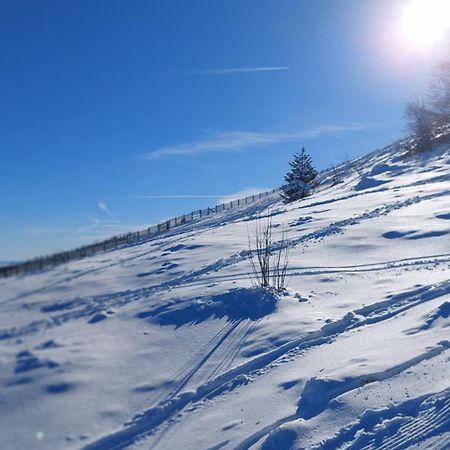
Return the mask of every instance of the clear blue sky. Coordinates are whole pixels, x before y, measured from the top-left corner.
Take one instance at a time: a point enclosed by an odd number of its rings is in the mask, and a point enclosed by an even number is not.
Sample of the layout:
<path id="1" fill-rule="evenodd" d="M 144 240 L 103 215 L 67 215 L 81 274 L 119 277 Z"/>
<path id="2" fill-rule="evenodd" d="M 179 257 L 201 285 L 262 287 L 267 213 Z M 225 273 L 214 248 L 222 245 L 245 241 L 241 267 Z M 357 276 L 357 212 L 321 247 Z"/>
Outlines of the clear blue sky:
<path id="1" fill-rule="evenodd" d="M 411 94 L 422 91 L 430 67 L 439 57 L 439 50 L 416 52 L 408 49 L 396 38 L 395 27 L 402 0 L 148 0 L 118 1 L 16 0 L 0 3 L 0 189 L 0 260 L 15 260 L 67 248 L 155 222 L 203 206 L 216 204 L 220 197 L 242 191 L 280 186 L 292 154 L 304 144 L 320 169 L 345 157 L 368 152 L 403 135 L 403 104 Z"/>

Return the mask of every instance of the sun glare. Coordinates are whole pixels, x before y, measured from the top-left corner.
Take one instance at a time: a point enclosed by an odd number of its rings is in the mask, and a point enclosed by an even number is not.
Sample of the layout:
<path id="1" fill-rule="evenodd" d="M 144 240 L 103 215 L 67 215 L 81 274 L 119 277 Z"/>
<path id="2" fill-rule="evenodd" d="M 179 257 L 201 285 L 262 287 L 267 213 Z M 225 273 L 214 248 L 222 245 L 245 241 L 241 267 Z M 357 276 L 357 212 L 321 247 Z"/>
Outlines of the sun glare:
<path id="1" fill-rule="evenodd" d="M 450 28 L 450 0 L 411 0 L 405 7 L 403 11 L 401 27 L 402 33 L 407 41 L 409 41 L 411 45 L 422 48 L 430 47 L 439 42 L 448 32 Z"/>

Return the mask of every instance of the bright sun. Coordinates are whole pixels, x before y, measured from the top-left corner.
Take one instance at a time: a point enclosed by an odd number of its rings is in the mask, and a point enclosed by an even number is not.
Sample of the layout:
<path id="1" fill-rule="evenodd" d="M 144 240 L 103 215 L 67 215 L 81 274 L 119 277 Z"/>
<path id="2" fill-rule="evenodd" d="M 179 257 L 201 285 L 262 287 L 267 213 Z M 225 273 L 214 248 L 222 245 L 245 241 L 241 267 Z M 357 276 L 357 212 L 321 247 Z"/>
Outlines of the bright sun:
<path id="1" fill-rule="evenodd" d="M 403 11 L 401 26 L 402 33 L 407 40 L 414 46 L 423 48 L 432 46 L 444 37 L 450 28 L 450 0 L 411 0 L 405 7 Z"/>

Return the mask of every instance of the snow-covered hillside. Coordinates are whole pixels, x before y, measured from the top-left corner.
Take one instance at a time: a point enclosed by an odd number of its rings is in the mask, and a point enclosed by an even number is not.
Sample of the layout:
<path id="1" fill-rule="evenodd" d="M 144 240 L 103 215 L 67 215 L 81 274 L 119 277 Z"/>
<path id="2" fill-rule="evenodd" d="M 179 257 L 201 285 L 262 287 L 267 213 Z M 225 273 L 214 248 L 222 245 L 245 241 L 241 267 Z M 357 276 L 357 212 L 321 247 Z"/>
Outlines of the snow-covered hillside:
<path id="1" fill-rule="evenodd" d="M 309 198 L 286 206 L 275 195 L 258 204 L 210 217 L 140 244 L 64 265 L 41 273 L 0 280 L 0 448 L 8 450 L 73 449 L 291 449 L 442 449 L 450 447 L 450 149 L 442 148 L 426 155 L 407 157 L 393 150 L 389 149 L 372 154 L 358 162 L 361 174 L 343 167 L 343 182 L 333 187 L 326 183 Z M 275 233 L 286 225 L 291 253 L 288 292 L 279 297 L 251 286 L 247 230 L 252 228 L 256 216 L 271 214 Z"/>

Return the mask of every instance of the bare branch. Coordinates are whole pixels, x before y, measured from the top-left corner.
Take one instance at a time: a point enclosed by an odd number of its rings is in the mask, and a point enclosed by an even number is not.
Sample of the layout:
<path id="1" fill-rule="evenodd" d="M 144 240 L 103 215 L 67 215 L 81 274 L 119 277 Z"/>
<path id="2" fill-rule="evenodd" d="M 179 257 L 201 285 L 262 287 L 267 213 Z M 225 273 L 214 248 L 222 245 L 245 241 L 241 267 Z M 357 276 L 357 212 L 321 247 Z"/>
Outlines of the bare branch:
<path id="1" fill-rule="evenodd" d="M 276 243 L 273 242 L 273 234 L 272 213 L 269 211 L 265 217 L 258 216 L 252 233 L 247 227 L 249 250 L 249 259 L 253 275 L 251 278 L 254 285 L 262 287 L 272 287 L 279 292 L 285 288 L 286 281 L 287 269 L 289 262 L 289 250 L 286 229 L 282 225 L 281 232 L 281 239 Z"/>

